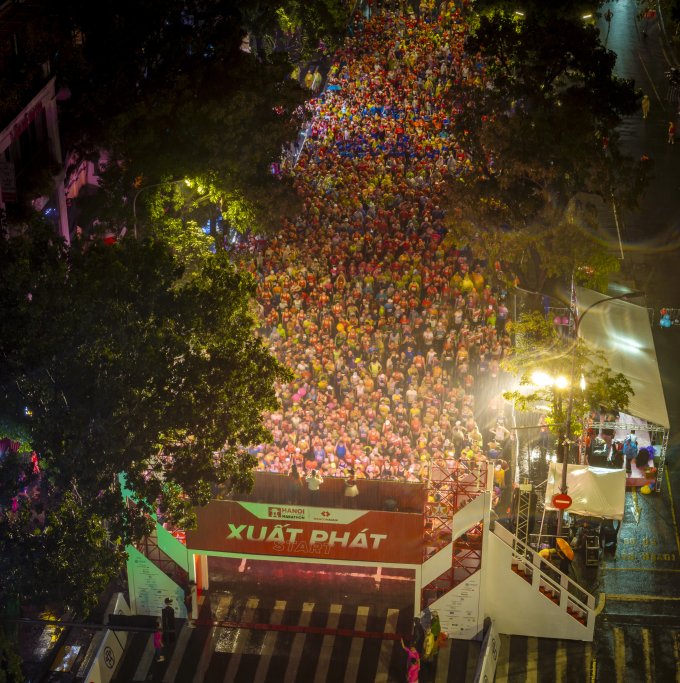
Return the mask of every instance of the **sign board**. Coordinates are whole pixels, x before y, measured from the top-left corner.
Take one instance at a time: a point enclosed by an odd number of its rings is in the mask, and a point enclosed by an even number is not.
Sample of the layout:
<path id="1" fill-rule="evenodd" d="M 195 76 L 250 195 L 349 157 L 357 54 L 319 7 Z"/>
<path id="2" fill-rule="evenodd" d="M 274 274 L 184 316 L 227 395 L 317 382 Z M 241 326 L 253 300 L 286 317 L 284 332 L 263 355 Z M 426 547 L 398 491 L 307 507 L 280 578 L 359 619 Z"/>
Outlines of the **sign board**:
<path id="1" fill-rule="evenodd" d="M 213 500 L 207 506 L 193 510 L 197 516 L 197 530 L 187 532 L 187 548 L 189 552 L 206 551 L 316 558 L 321 562 L 331 559 L 414 565 L 422 563 L 422 515 L 376 511 L 364 511 L 329 508 Z"/>
<path id="2" fill-rule="evenodd" d="M 651 10 L 646 12 L 642 15 L 646 18 L 655 18 L 656 14 L 656 10 Z"/>
<path id="3" fill-rule="evenodd" d="M 568 495 L 564 494 L 557 494 L 553 496 L 552 501 L 553 506 L 557 509 L 564 510 L 568 509 L 572 504 L 572 499 Z"/>
<path id="4" fill-rule="evenodd" d="M 91 645 L 96 651 L 91 664 L 84 673 L 81 667 L 76 676 L 83 679 L 85 683 L 109 683 L 113 677 L 117 666 L 122 658 L 124 649 L 130 634 L 123 631 L 115 633 L 109 629 L 97 634 Z M 122 593 L 118 593 L 109 603 L 106 613 L 124 614 L 129 615 L 130 610 Z M 88 654 L 84 662 L 88 661 Z"/>
<path id="5" fill-rule="evenodd" d="M 473 683 L 491 683 L 494 681 L 497 662 L 500 651 L 500 638 L 493 621 L 487 632 L 483 641 L 475 677 Z"/>
<path id="6" fill-rule="evenodd" d="M 441 628 L 450 638 L 463 639 L 472 639 L 481 631 L 482 625 L 479 618 L 480 579 L 482 573 L 478 571 L 429 606 L 431 611 L 437 611 L 440 620 Z"/>
<path id="7" fill-rule="evenodd" d="M 184 590 L 133 546 L 128 546 L 126 550 L 129 556 L 128 563 L 129 588 L 132 614 L 154 616 L 160 618 L 166 597 L 172 599 L 177 618 L 186 618 L 186 608 L 184 604 Z"/>
<path id="8" fill-rule="evenodd" d="M 0 200 L 5 203 L 8 202 L 17 202 L 17 192 L 16 181 L 14 171 L 14 164 L 11 162 L 0 162 Z"/>

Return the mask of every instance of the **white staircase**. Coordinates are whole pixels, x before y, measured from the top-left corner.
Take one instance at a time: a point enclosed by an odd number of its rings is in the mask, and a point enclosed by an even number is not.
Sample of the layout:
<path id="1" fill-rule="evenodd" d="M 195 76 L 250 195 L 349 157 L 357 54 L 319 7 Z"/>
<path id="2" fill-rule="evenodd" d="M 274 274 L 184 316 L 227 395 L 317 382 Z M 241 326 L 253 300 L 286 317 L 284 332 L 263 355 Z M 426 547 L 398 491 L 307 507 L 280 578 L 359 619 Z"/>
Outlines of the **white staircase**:
<path id="1" fill-rule="evenodd" d="M 503 634 L 586 641 L 592 641 L 595 623 L 595 598 L 581 588 L 573 581 L 544 560 L 533 549 L 525 547 L 519 540 L 497 522 L 492 531 L 485 533 L 489 540 L 484 549 L 485 572 L 482 586 L 486 615 L 495 620 L 498 631 Z"/>
<path id="2" fill-rule="evenodd" d="M 500 524 L 490 522 L 491 492 L 483 490 L 445 522 L 451 530 L 451 541 L 423 563 L 421 573 L 421 586 L 424 598 L 436 592 L 436 596 L 423 601 L 431 611 L 438 611 L 442 629 L 450 638 L 463 639 L 480 638 L 485 617 L 496 622 L 497 631 L 502 634 L 584 641 L 592 641 L 595 623 L 595 598 L 524 544 Z M 482 527 L 482 542 L 478 551 L 471 552 L 459 549 L 466 544 L 457 541 L 461 535 L 480 522 Z"/>

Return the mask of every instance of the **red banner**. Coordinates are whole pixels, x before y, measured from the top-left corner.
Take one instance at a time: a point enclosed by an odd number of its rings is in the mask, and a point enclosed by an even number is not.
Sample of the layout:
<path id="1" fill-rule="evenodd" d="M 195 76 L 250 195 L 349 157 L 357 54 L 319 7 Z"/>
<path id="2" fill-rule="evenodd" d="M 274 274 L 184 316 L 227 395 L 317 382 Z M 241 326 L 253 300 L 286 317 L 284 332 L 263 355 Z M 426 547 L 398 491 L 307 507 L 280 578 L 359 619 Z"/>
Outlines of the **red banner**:
<path id="1" fill-rule="evenodd" d="M 198 524 L 196 530 L 187 532 L 187 548 L 191 551 L 206 551 L 316 558 L 321 562 L 330 559 L 414 565 L 422 563 L 423 517 L 418 514 L 396 513 L 268 504 L 213 500 L 205 507 L 195 509 Z"/>

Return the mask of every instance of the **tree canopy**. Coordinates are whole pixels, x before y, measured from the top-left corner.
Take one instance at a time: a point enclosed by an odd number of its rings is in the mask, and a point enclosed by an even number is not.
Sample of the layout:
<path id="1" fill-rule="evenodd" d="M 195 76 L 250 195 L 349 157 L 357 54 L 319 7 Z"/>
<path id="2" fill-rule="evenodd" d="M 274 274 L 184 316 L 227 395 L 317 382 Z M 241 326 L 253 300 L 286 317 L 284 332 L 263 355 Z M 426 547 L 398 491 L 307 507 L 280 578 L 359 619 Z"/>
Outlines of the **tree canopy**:
<path id="1" fill-rule="evenodd" d="M 635 160 L 622 153 L 616 128 L 624 118 L 638 111 L 641 95 L 632 82 L 615 76 L 616 55 L 602 45 L 597 27 L 583 20 L 583 14 L 598 10 L 569 0 L 523 3 L 521 15 L 515 4 L 499 0 L 476 1 L 473 32 L 466 45 L 468 53 L 478 54 L 487 66 L 488 87 L 465 81 L 449 91 L 459 111 L 454 118 L 456 140 L 472 155 L 471 171 L 449 187 L 449 203 L 459 209 L 450 212 L 449 225 L 458 232 L 481 232 L 493 251 L 494 235 L 501 235 L 503 254 L 523 280 L 538 289 L 549 276 L 575 272 L 584 284 L 600 287 L 618 267 L 617 260 L 609 255 L 597 222 L 594 200 L 601 200 L 620 209 L 635 210 L 648 182 L 649 160 Z"/>
<path id="2" fill-rule="evenodd" d="M 536 406 L 543 406 L 546 410 L 547 423 L 555 433 L 564 434 L 567 418 L 567 408 L 574 347 L 571 341 L 561 334 L 551 320 L 547 319 L 539 312 L 521 315 L 516 326 L 516 345 L 512 356 L 503 363 L 504 369 L 519 378 L 520 389 L 503 393 L 505 399 L 514 402 L 517 409 L 523 412 L 537 410 Z M 580 419 L 591 410 L 624 411 L 628 406 L 630 396 L 634 393 L 629 380 L 621 373 L 613 374 L 603 353 L 590 350 L 585 344 L 577 340 L 575 351 L 573 405 L 570 430 L 573 435 L 581 432 Z M 585 388 L 580 387 L 583 378 Z"/>
<path id="3" fill-rule="evenodd" d="M 309 55 L 323 38 L 331 47 L 339 43 L 345 31 L 347 12 L 340 0 L 253 2 L 249 0 L 151 0 L 96 4 L 73 0 L 56 0 L 19 35 L 21 63 L 4 81 L 1 115 L 19 108 L 48 63 L 60 86 L 68 87 L 71 97 L 60 102 L 64 149 L 74 153 L 76 166 L 83 159 L 101 159 L 102 190 L 96 214 L 102 228 L 118 231 L 131 222 L 130 197 L 135 187 L 171 179 L 191 179 L 210 191 L 215 213 L 233 203 L 243 208 L 231 212 L 230 218 L 248 216 L 247 226 L 271 227 L 295 196 L 285 181 L 274 179 L 269 166 L 280 159 L 282 145 L 297 139 L 301 119 L 293 114 L 304 102 L 307 94 L 290 75 L 293 68 L 285 51 L 247 52 L 248 37 L 275 35 L 294 24 Z M 140 200 L 141 222 L 146 223 L 146 196 Z"/>
<path id="4" fill-rule="evenodd" d="M 254 459 L 244 448 L 271 439 L 261 420 L 262 412 L 278 407 L 273 381 L 288 378 L 290 373 L 273 358 L 256 335 L 249 307 L 256 285 L 250 273 L 235 270 L 224 251 L 210 256 L 188 277 L 164 241 L 124 239 L 117 245 L 74 243 L 69 247 L 56 238 L 49 226 L 36 221 L 29 235 L 0 240 L 0 311 L 5 322 L 0 347 L 1 413 L 23 429 L 40 459 L 40 466 L 56 493 L 55 504 L 66 505 L 68 493 L 86 513 L 81 524 L 92 518 L 112 520 L 111 534 L 126 543 L 145 532 L 147 515 L 159 508 L 180 527 L 192 527 L 191 508 L 209 501 L 211 481 L 246 491 L 252 487 Z M 4 503 L 26 485 L 3 470 L 0 474 L 0 491 Z M 124 508 L 118 474 L 139 503 L 135 509 Z"/>

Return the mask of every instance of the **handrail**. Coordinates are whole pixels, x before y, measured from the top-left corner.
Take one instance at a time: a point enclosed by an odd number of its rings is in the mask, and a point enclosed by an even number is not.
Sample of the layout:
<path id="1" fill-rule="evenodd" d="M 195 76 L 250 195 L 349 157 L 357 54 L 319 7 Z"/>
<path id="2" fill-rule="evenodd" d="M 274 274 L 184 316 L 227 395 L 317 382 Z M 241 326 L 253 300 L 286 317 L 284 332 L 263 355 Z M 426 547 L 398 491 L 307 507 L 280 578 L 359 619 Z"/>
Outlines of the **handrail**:
<path id="1" fill-rule="evenodd" d="M 513 553 L 517 559 L 524 563 L 529 563 L 533 569 L 537 570 L 543 579 L 549 583 L 554 584 L 556 580 L 548 574 L 541 568 L 541 564 L 547 562 L 534 549 L 526 545 L 509 531 L 496 522 L 493 526 L 493 533 L 502 541 L 513 550 Z M 551 571 L 554 571 L 558 576 L 560 587 L 565 589 L 568 594 L 570 599 L 583 606 L 583 608 L 592 611 L 595 607 L 595 597 L 594 597 L 565 574 L 555 567 L 551 567 Z M 585 603 L 572 592 L 569 588 L 569 583 L 577 588 L 579 593 L 586 595 Z M 517 550 L 518 545 L 524 547 Z M 520 551 L 524 549 L 524 554 Z"/>

